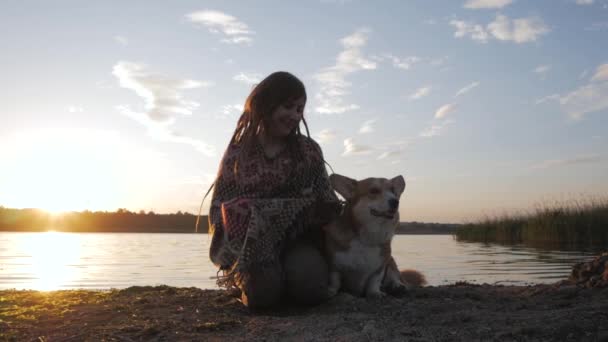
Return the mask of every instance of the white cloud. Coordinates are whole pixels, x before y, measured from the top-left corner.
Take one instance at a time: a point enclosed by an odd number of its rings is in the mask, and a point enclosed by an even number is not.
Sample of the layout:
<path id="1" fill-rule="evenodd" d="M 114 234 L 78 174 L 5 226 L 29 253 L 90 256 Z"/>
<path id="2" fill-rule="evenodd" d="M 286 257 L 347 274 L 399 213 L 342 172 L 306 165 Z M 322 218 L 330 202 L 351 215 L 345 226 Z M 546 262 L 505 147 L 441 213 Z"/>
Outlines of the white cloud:
<path id="1" fill-rule="evenodd" d="M 564 96 L 561 97 L 559 101 L 562 108 L 568 115 L 574 119 L 580 119 L 584 114 L 608 109 L 608 82 L 594 82 L 580 87 Z"/>
<path id="2" fill-rule="evenodd" d="M 74 105 L 71 105 L 67 107 L 68 112 L 73 113 L 80 113 L 84 111 L 84 109 L 82 107 Z"/>
<path id="3" fill-rule="evenodd" d="M 518 43 L 522 43 L 536 41 L 540 36 L 549 32 L 549 29 L 540 18 L 535 17 L 514 19 L 512 20 L 503 15 L 497 15 L 496 19 L 488 25 L 487 29 L 497 40 L 512 41 Z"/>
<path id="4" fill-rule="evenodd" d="M 244 108 L 242 104 L 233 104 L 229 105 L 224 105 L 222 108 L 222 116 L 226 117 L 227 116 L 231 116 L 235 114 L 239 115 L 243 113 Z"/>
<path id="5" fill-rule="evenodd" d="M 590 5 L 594 3 L 594 0 L 577 0 L 574 2 L 578 5 Z"/>
<path id="6" fill-rule="evenodd" d="M 191 13 L 186 16 L 191 22 L 202 25 L 208 28 L 209 31 L 215 34 L 221 33 L 225 36 L 221 41 L 225 43 L 250 45 L 253 41 L 251 36 L 255 33 L 249 29 L 248 25 L 240 21 L 235 17 L 219 11 L 209 10 L 204 10 Z"/>
<path id="7" fill-rule="evenodd" d="M 127 46 L 129 42 L 127 38 L 123 36 L 117 35 L 118 36 L 114 36 L 114 40 L 118 43 L 124 46 Z"/>
<path id="8" fill-rule="evenodd" d="M 441 135 L 445 127 L 453 122 L 454 121 L 448 120 L 444 120 L 446 121 L 437 122 L 433 122 L 430 127 L 427 128 L 420 133 L 419 136 L 424 138 L 428 138 Z"/>
<path id="9" fill-rule="evenodd" d="M 590 24 L 589 26 L 585 27 L 585 30 L 590 31 L 601 31 L 608 30 L 608 22 L 606 21 L 602 21 L 604 22 L 595 22 Z M 605 9 L 608 8 L 608 4 L 606 5 Z"/>
<path id="10" fill-rule="evenodd" d="M 551 66 L 549 65 L 541 65 L 537 67 L 532 71 L 538 74 L 544 74 L 548 72 L 551 68 Z"/>
<path id="11" fill-rule="evenodd" d="M 551 94 L 535 101 L 536 105 L 541 104 L 550 101 L 556 101 L 560 99 L 560 95 L 558 94 Z"/>
<path id="12" fill-rule="evenodd" d="M 118 111 L 147 127 L 149 134 L 160 140 L 189 144 L 205 154 L 214 155 L 214 148 L 199 140 L 184 136 L 170 129 L 178 115 L 190 115 L 200 105 L 196 102 L 185 100 L 181 94 L 183 90 L 191 89 L 210 85 L 210 83 L 187 79 L 176 79 L 148 72 L 146 65 L 124 61 L 120 61 L 113 68 L 113 74 L 118 80 L 121 87 L 133 90 L 138 95 L 144 99 L 144 112 L 138 112 L 125 105 L 117 106 Z"/>
<path id="13" fill-rule="evenodd" d="M 533 169 L 544 169 L 561 166 L 582 164 L 593 163 L 601 161 L 603 158 L 598 154 L 585 154 L 587 155 L 582 155 L 571 158 L 563 159 L 558 159 L 546 160 L 532 166 Z"/>
<path id="14" fill-rule="evenodd" d="M 483 26 L 471 22 L 456 20 L 451 20 L 450 24 L 455 27 L 456 30 L 453 36 L 457 38 L 462 38 L 468 36 L 473 40 L 478 41 L 482 43 L 486 43 L 489 38 L 489 36 Z"/>
<path id="15" fill-rule="evenodd" d="M 131 62 L 121 61 L 116 64 L 113 68 L 113 75 L 117 77 L 121 86 L 134 91 L 145 100 L 145 107 L 147 116 L 152 120 L 161 122 L 174 120 L 175 114 L 191 115 L 193 110 L 199 106 L 197 102 L 185 100 L 181 94 L 182 90 L 197 88 L 211 85 L 211 83 L 188 79 L 174 79 L 161 75 L 150 73 L 145 65 Z"/>
<path id="16" fill-rule="evenodd" d="M 372 148 L 367 146 L 358 144 L 354 142 L 352 138 L 348 138 L 344 140 L 344 145 L 345 149 L 341 156 L 343 156 L 362 155 L 371 153 L 372 149 Z"/>
<path id="17" fill-rule="evenodd" d="M 469 37 L 473 40 L 483 43 L 486 43 L 491 38 L 504 41 L 512 41 L 516 43 L 525 43 L 535 41 L 541 36 L 551 31 L 542 20 L 536 17 L 513 19 L 507 17 L 499 14 L 494 21 L 488 24 L 485 28 L 481 25 L 471 22 L 456 20 L 451 20 L 450 24 L 455 27 L 454 37 L 458 38 Z"/>
<path id="18" fill-rule="evenodd" d="M 591 81 L 608 81 L 608 63 L 601 65 L 597 67 L 595 74 L 592 76 Z"/>
<path id="19" fill-rule="evenodd" d="M 436 67 L 440 67 L 446 64 L 449 58 L 448 56 L 442 56 L 444 57 L 435 58 L 430 61 L 430 65 Z"/>
<path id="20" fill-rule="evenodd" d="M 434 117 L 437 119 L 441 119 L 445 118 L 448 114 L 454 111 L 456 107 L 455 104 L 446 104 L 442 106 L 436 111 L 436 112 Z"/>
<path id="21" fill-rule="evenodd" d="M 336 131 L 329 129 L 325 129 L 321 131 L 316 135 L 316 139 L 319 144 L 325 144 L 331 142 L 335 139 L 336 135 Z"/>
<path id="22" fill-rule="evenodd" d="M 470 84 L 464 87 L 457 91 L 457 92 L 454 96 L 454 98 L 458 97 L 466 93 L 480 85 L 481 84 L 477 81 L 475 81 Z"/>
<path id="23" fill-rule="evenodd" d="M 320 84 L 320 89 L 315 98 L 318 102 L 316 112 L 323 114 L 333 114 L 342 113 L 358 109 L 358 105 L 345 103 L 344 97 L 349 94 L 349 90 L 352 84 L 345 80 L 347 76 L 358 71 L 376 69 L 377 64 L 362 55 L 361 48 L 366 44 L 370 30 L 366 29 L 359 29 L 359 30 L 341 40 L 344 50 L 340 52 L 336 59 L 336 65 L 325 68 L 313 76 L 316 81 Z"/>
<path id="24" fill-rule="evenodd" d="M 246 84 L 251 85 L 259 83 L 262 79 L 262 75 L 258 73 L 248 73 L 240 72 L 240 73 L 234 76 L 233 80 L 245 83 Z"/>
<path id="25" fill-rule="evenodd" d="M 374 132 L 374 126 L 373 126 L 377 120 L 375 119 L 371 119 L 373 120 L 368 120 L 363 123 L 359 130 L 359 133 L 363 134 L 370 133 Z"/>
<path id="26" fill-rule="evenodd" d="M 418 63 L 422 60 L 420 57 L 414 56 L 409 56 L 402 58 L 395 56 L 391 54 L 385 54 L 384 56 L 380 57 L 379 56 L 379 60 L 384 60 L 384 58 L 386 58 L 390 60 L 395 68 L 398 68 L 404 70 L 409 70 L 414 64 Z"/>
<path id="27" fill-rule="evenodd" d="M 427 86 L 419 88 L 414 92 L 414 93 L 409 96 L 409 99 L 412 100 L 417 100 L 430 94 L 431 88 L 431 86 Z"/>
<path id="28" fill-rule="evenodd" d="M 386 151 L 380 154 L 377 158 L 377 160 L 390 159 L 392 159 L 397 158 L 401 156 L 403 152 L 402 150 L 392 150 L 390 151 Z"/>
<path id="29" fill-rule="evenodd" d="M 469 0 L 464 4 L 463 8 L 474 9 L 482 9 L 501 8 L 506 6 L 512 3 L 512 0 Z"/>

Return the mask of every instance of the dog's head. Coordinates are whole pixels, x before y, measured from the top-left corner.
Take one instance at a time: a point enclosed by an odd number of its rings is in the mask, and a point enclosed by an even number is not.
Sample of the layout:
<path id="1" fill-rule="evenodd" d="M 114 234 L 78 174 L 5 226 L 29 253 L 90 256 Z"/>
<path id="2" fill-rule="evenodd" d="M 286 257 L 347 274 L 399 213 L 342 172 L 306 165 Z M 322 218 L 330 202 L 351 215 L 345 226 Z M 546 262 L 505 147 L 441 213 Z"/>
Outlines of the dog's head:
<path id="1" fill-rule="evenodd" d="M 330 182 L 334 190 L 338 192 L 350 205 L 352 209 L 354 218 L 361 223 L 385 221 L 399 222 L 399 199 L 404 190 L 406 185 L 404 179 L 401 175 L 391 179 L 381 178 L 369 178 L 359 181 L 337 174 L 330 175 Z"/>

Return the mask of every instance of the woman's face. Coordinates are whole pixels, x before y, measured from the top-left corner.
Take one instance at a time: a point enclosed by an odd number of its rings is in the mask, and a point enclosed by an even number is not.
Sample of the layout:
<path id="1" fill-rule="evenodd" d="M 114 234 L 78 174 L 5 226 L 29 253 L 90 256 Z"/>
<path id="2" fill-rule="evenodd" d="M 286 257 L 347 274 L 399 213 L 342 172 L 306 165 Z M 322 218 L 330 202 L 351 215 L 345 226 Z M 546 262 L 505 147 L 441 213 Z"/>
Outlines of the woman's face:
<path id="1" fill-rule="evenodd" d="M 278 106 L 271 115 L 268 123 L 267 121 L 267 134 L 275 138 L 285 138 L 298 126 L 303 116 L 303 113 L 306 102 L 306 97 L 301 97 L 301 98 L 289 101 Z"/>

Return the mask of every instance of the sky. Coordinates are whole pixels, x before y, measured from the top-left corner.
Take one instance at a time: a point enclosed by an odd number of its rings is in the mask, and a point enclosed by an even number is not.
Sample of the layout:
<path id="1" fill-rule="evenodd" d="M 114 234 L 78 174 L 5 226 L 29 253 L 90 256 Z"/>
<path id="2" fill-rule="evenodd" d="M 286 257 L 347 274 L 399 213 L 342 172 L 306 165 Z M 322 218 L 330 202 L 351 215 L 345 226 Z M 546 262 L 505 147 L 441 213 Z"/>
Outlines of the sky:
<path id="1" fill-rule="evenodd" d="M 468 222 L 485 217 L 521 212 L 548 203 L 606 197 L 608 187 L 608 0 L 538 0 L 369 1 L 361 0 L 261 1 L 23 1 L 0 2 L 0 163 L 0 206 L 15 208 L 40 208 L 52 211 L 129 209 L 169 213 L 179 211 L 197 213 L 203 196 L 213 180 L 245 100 L 254 85 L 270 73 L 281 70 L 292 72 L 306 84 L 308 98 L 305 113 L 311 136 L 321 144 L 325 157 L 335 172 L 356 179 L 404 175 L 407 186 L 400 203 L 401 221 Z"/>

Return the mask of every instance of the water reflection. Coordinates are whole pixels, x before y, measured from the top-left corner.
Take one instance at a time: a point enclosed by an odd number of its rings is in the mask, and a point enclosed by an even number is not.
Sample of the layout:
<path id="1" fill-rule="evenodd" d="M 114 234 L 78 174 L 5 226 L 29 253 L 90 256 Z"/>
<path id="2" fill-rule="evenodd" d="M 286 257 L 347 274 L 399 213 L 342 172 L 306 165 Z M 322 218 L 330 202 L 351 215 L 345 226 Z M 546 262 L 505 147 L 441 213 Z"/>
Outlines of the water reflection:
<path id="1" fill-rule="evenodd" d="M 216 288 L 214 278 L 217 269 L 208 260 L 209 237 L 203 234 L 141 234 L 119 233 L 2 233 L 0 235 L 0 289 L 12 288 L 45 290 L 77 288 L 93 288 L 97 289 L 120 288 L 136 285 L 165 285 L 206 288 Z M 591 258 L 595 250 L 572 251 L 548 250 L 538 250 L 521 246 L 507 246 L 460 242 L 447 235 L 397 235 L 393 242 L 393 254 L 400 268 L 412 268 L 422 271 L 431 285 L 441 285 L 463 280 L 478 283 L 506 283 L 521 284 L 554 282 L 567 276 L 573 263 Z"/>
<path id="2" fill-rule="evenodd" d="M 30 288 L 41 290 L 54 290 L 59 288 L 63 284 L 70 281 L 76 277 L 78 272 L 72 265 L 79 263 L 80 255 L 80 237 L 76 234 L 70 234 L 54 232 L 45 232 L 47 233 L 27 234 L 17 234 L 12 244 L 12 254 L 6 257 L 16 261 L 19 268 L 19 279 L 30 284 Z"/>

